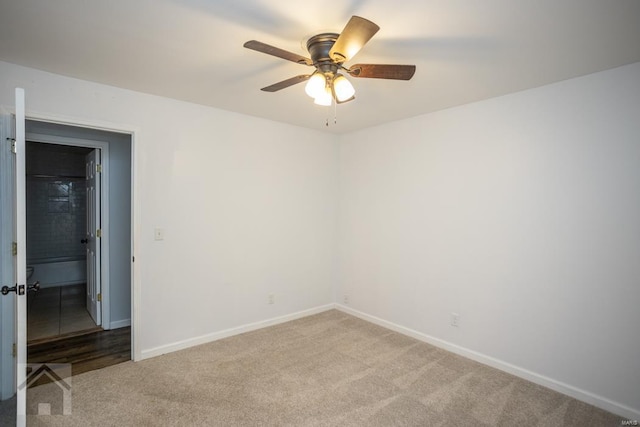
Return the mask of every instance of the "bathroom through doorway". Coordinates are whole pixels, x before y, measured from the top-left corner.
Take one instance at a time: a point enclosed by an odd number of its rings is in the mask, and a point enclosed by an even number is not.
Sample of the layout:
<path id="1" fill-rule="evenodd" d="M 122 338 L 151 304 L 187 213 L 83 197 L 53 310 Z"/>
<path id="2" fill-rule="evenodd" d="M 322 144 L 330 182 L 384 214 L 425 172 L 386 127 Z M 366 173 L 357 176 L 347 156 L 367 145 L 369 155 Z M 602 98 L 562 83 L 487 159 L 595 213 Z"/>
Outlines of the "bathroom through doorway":
<path id="1" fill-rule="evenodd" d="M 128 327 L 131 323 L 131 135 L 57 124 L 27 120 L 26 130 L 27 210 L 27 260 L 29 283 L 40 282 L 40 292 L 28 295 L 27 342 L 31 344 L 77 334 Z"/>

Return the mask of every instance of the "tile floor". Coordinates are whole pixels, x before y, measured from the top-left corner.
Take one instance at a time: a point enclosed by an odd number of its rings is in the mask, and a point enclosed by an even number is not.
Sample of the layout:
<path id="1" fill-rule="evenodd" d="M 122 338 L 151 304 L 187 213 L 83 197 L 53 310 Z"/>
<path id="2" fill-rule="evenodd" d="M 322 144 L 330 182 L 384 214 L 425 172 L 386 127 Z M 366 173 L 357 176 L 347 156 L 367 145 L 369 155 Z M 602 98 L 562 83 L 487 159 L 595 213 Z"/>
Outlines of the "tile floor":
<path id="1" fill-rule="evenodd" d="M 30 342 L 34 340 L 58 336 L 70 333 L 98 328 L 86 310 L 86 296 L 85 292 L 86 286 L 85 284 L 71 286 L 55 287 L 41 289 L 36 293 L 29 293 L 27 301 L 27 341 Z"/>

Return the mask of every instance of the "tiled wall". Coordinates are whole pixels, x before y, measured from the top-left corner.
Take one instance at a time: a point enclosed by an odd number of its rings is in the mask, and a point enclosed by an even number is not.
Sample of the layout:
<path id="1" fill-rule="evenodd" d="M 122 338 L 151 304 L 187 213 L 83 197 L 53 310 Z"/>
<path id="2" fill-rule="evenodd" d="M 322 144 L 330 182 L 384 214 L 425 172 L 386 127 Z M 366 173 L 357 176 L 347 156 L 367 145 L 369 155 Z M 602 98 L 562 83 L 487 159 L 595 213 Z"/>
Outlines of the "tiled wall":
<path id="1" fill-rule="evenodd" d="M 85 247 L 81 242 L 86 233 L 85 226 L 86 222 L 85 157 L 91 149 L 28 142 L 26 153 L 27 181 L 27 263 L 62 257 L 81 258 L 85 257 Z"/>

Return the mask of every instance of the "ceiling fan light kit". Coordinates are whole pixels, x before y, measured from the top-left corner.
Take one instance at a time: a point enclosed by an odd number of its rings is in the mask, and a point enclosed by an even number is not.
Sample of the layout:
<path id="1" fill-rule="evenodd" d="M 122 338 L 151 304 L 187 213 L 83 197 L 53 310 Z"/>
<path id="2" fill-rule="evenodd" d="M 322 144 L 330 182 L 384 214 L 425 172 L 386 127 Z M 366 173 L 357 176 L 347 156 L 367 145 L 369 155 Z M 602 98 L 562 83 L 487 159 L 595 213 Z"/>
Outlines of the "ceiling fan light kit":
<path id="1" fill-rule="evenodd" d="M 310 75 L 301 75 L 290 78 L 260 89 L 267 92 L 275 92 L 306 80 L 305 92 L 314 99 L 315 104 L 326 106 L 348 102 L 355 99 L 355 89 L 349 80 L 338 71 L 344 71 L 354 78 L 371 78 L 401 80 L 410 80 L 415 73 L 416 65 L 364 64 L 356 64 L 349 68 L 343 65 L 348 61 L 371 39 L 379 29 L 376 24 L 366 19 L 353 15 L 341 33 L 324 33 L 316 35 L 308 39 L 307 44 L 310 59 L 258 41 L 252 40 L 245 43 L 244 47 L 307 66 L 312 66 L 317 69 Z"/>
<path id="2" fill-rule="evenodd" d="M 329 87 L 325 87 L 315 98 L 314 96 L 314 102 L 316 105 L 325 106 L 331 106 L 332 104 L 332 95 L 331 91 Z"/>
<path id="3" fill-rule="evenodd" d="M 340 103 L 345 102 L 355 97 L 355 89 L 349 80 L 345 78 L 342 74 L 337 74 L 333 81 L 333 88 L 335 95 L 336 100 Z"/>
<path id="4" fill-rule="evenodd" d="M 320 73 L 314 73 L 309 79 L 306 84 L 305 89 L 306 94 L 312 98 L 318 97 L 321 93 L 325 91 L 326 83 L 326 79 L 324 75 Z"/>
<path id="5" fill-rule="evenodd" d="M 305 87 L 305 91 L 310 97 L 314 99 L 316 104 L 330 106 L 333 99 L 338 103 L 347 102 L 355 97 L 355 90 L 352 84 L 343 75 L 338 73 L 334 76 L 330 74 L 323 74 L 316 71 L 309 79 Z M 329 104 L 326 100 L 327 94 L 329 97 Z"/>

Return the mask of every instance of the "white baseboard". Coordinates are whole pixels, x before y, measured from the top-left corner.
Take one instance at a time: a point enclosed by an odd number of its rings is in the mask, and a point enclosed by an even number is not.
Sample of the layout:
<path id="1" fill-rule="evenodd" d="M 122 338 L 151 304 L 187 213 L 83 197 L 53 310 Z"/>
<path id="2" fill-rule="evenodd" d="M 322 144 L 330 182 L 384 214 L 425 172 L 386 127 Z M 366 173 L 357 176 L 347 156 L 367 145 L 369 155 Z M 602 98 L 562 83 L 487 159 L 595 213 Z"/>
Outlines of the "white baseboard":
<path id="1" fill-rule="evenodd" d="M 294 320 L 333 309 L 335 308 L 335 304 L 331 303 L 326 305 L 286 315 L 233 328 L 169 344 L 142 351 L 140 360 L 142 360 L 154 357 L 195 346 L 211 342 L 228 337 Z"/>
<path id="2" fill-rule="evenodd" d="M 631 420 L 640 420 L 640 410 L 629 407 L 567 384 L 477 352 L 422 333 L 359 311 L 340 304 L 335 304 L 335 308 L 346 313 L 386 328 L 411 337 L 470 359 L 503 371 L 574 398 Z"/>
<path id="3" fill-rule="evenodd" d="M 110 328 L 108 329 L 116 329 L 131 326 L 131 319 L 122 319 L 124 320 L 114 321 L 110 322 Z"/>

